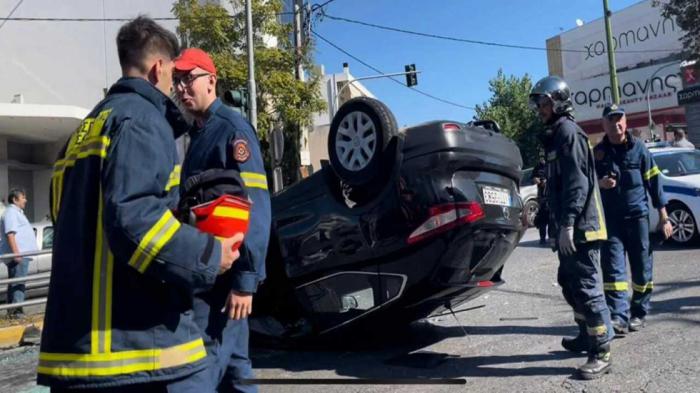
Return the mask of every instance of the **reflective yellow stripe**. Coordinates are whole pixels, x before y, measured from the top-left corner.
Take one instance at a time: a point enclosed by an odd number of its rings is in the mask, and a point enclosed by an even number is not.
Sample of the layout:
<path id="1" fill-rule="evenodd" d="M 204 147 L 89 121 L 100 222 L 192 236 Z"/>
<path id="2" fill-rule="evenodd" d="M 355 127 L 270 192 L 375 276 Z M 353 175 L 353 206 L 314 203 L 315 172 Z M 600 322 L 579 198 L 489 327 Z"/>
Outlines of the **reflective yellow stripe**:
<path id="1" fill-rule="evenodd" d="M 634 283 L 632 285 L 634 291 L 637 292 L 643 293 L 653 289 L 653 282 L 649 282 L 644 285 L 638 285 Z"/>
<path id="2" fill-rule="evenodd" d="M 232 218 L 244 220 L 249 220 L 249 212 L 245 210 L 237 208 L 229 207 L 219 206 L 214 209 L 212 215 L 218 217 Z"/>
<path id="3" fill-rule="evenodd" d="M 659 166 L 655 166 L 653 167 L 643 175 L 644 180 L 650 180 L 652 177 L 656 176 L 661 173 L 661 172 L 658 167 Z"/>
<path id="4" fill-rule="evenodd" d="M 106 376 L 132 373 L 146 371 L 151 371 L 193 363 L 207 356 L 202 338 L 187 343 L 163 349 L 154 349 L 136 350 L 110 353 L 88 354 L 40 353 L 39 358 L 38 373 L 42 374 L 64 376 Z"/>
<path id="5" fill-rule="evenodd" d="M 597 212 L 600 229 L 596 231 L 588 231 L 584 234 L 587 241 L 603 240 L 607 240 L 607 229 L 604 216 L 598 187 L 594 187 L 593 197 Z"/>
<path id="6" fill-rule="evenodd" d="M 174 187 L 180 186 L 181 166 L 179 165 L 175 165 L 175 166 L 169 177 L 169 179 L 165 189 L 166 192 L 171 190 Z"/>
<path id="7" fill-rule="evenodd" d="M 72 147 L 71 151 L 66 153 L 65 158 L 58 160 L 54 165 L 54 170 L 52 176 L 53 197 L 52 212 L 54 219 L 58 218 L 62 196 L 63 183 L 65 170 L 75 165 L 77 160 L 93 156 L 97 156 L 104 159 L 107 155 L 107 151 L 110 144 L 110 138 L 103 136 L 97 136 L 97 137 L 85 139 L 81 145 Z"/>
<path id="8" fill-rule="evenodd" d="M 180 224 L 175 218 L 169 210 L 166 210 L 162 216 L 145 235 L 132 256 L 129 261 L 129 265 L 137 269 L 139 272 L 144 273 L 152 261 L 157 255 L 165 244 L 171 239 L 179 228 Z"/>
<path id="9" fill-rule="evenodd" d="M 252 172 L 241 172 L 241 177 L 246 187 L 256 188 L 260 188 L 266 190 L 268 189 L 267 180 L 266 176 L 263 174 Z"/>
<path id="10" fill-rule="evenodd" d="M 604 290 L 609 291 L 628 291 L 629 287 L 629 286 L 628 282 L 607 282 L 609 283 L 604 283 Z"/>
<path id="11" fill-rule="evenodd" d="M 587 327 L 587 331 L 588 335 L 593 336 L 598 336 L 607 333 L 607 329 L 605 325 L 601 325 L 599 326 L 591 327 Z"/>

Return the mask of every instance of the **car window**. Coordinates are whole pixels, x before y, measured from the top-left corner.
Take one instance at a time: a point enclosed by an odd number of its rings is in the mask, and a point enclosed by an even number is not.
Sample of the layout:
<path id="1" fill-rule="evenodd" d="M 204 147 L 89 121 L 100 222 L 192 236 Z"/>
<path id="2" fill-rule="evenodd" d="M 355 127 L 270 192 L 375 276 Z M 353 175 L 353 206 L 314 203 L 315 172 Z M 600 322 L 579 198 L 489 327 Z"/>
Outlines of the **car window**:
<path id="1" fill-rule="evenodd" d="M 671 177 L 675 177 L 696 174 L 700 174 L 700 152 L 696 151 L 685 151 L 669 153 L 655 154 L 654 159 L 664 175 Z"/>
<path id="2" fill-rule="evenodd" d="M 42 249 L 52 249 L 54 230 L 53 232 L 53 227 L 45 227 L 43 231 L 43 240 Z"/>

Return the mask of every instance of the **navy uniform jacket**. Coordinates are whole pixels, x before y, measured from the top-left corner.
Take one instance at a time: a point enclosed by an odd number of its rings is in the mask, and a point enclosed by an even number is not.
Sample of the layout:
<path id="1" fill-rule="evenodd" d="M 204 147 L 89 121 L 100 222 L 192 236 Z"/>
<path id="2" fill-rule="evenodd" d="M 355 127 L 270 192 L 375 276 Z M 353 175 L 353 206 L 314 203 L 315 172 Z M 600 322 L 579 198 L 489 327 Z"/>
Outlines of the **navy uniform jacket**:
<path id="1" fill-rule="evenodd" d="M 601 190 L 604 205 L 612 207 L 606 210 L 608 219 L 615 217 L 621 217 L 625 219 L 636 218 L 648 215 L 647 191 L 651 197 L 652 205 L 657 209 L 664 207 L 667 203 L 659 177 L 660 171 L 643 141 L 627 133 L 627 141 L 620 145 L 613 145 L 606 136 L 595 148 L 596 169 L 599 179 L 613 172 L 617 177 L 617 183 L 615 188 Z"/>
<path id="2" fill-rule="evenodd" d="M 232 289 L 240 292 L 255 293 L 258 286 L 265 278 L 265 261 L 270 234 L 271 218 L 271 205 L 264 165 L 259 143 L 252 126 L 239 114 L 217 99 L 209 106 L 206 123 L 200 128 L 190 132 L 191 142 L 183 164 L 182 181 L 209 169 L 232 169 L 239 172 L 246 188 L 246 192 L 253 203 L 250 216 L 249 229 L 243 244 L 240 257 L 232 267 Z"/>
<path id="3" fill-rule="evenodd" d="M 574 240 L 578 242 L 588 242 L 607 239 L 607 231 L 595 169 L 592 148 L 586 135 L 574 121 L 566 116 L 561 116 L 552 123 L 544 144 L 547 164 L 547 185 L 546 192 L 548 204 L 550 211 L 550 219 L 553 230 L 557 231 L 562 227 L 574 226 Z"/>
<path id="4" fill-rule="evenodd" d="M 191 309 L 194 292 L 211 288 L 219 271 L 221 244 L 212 237 L 186 225 L 181 225 L 171 212 L 178 200 L 179 170 L 173 133 L 179 113 L 171 100 L 144 79 L 122 77 L 109 91 L 105 99 L 98 104 L 72 135 L 56 161 L 52 177 L 50 199 L 55 232 L 53 247 L 51 279 L 38 364 L 38 382 L 56 387 L 105 387 L 181 378 L 205 367 L 206 351 Z"/>

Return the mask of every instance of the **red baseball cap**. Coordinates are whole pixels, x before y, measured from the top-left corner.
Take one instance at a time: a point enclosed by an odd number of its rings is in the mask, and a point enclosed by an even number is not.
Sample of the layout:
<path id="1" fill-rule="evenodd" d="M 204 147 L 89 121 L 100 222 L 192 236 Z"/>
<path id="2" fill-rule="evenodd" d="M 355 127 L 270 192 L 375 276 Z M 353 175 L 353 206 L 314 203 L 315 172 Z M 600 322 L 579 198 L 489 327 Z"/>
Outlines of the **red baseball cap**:
<path id="1" fill-rule="evenodd" d="M 180 55 L 174 60 L 175 64 L 175 69 L 178 71 L 190 71 L 193 69 L 198 67 L 212 74 L 216 74 L 216 68 L 210 56 L 204 51 L 198 48 L 189 48 L 182 51 Z"/>

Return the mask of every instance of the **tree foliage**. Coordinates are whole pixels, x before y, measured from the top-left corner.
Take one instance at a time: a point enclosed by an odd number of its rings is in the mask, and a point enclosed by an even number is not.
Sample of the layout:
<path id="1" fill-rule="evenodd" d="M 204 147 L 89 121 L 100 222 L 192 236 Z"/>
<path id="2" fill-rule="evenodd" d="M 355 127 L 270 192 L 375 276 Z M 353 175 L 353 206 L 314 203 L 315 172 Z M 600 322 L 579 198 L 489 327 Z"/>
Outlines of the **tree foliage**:
<path id="1" fill-rule="evenodd" d="M 320 77 L 311 66 L 312 44 L 306 45 L 298 59 L 309 72 L 306 83 L 295 79 L 295 66 L 297 58 L 292 39 L 292 24 L 280 22 L 278 15 L 284 10 L 282 0 L 253 0 L 252 6 L 255 55 L 255 69 L 258 136 L 266 147 L 269 132 L 273 127 L 282 126 L 285 133 L 285 153 L 283 163 L 286 182 L 294 181 L 299 167 L 300 127 L 311 127 L 313 114 L 324 109 L 326 104 L 320 98 Z M 210 54 L 216 65 L 218 73 L 218 93 L 235 88 L 248 87 L 248 67 L 244 0 L 231 0 L 231 5 L 236 12 L 230 13 L 216 2 L 201 2 L 197 0 L 178 0 L 172 8 L 179 20 L 178 32 L 188 46 L 201 48 Z M 266 163 L 269 163 L 269 152 L 265 148 Z"/>
<path id="2" fill-rule="evenodd" d="M 528 97 L 532 87 L 530 76 L 526 74 L 521 78 L 512 75 L 507 77 L 500 68 L 497 76 L 489 81 L 489 89 L 492 93 L 492 97 L 484 104 L 476 106 L 476 118 L 493 120 L 498 123 L 503 134 L 514 140 L 520 149 L 525 168 L 535 165 L 538 157 L 539 141 L 537 137 L 542 127 L 534 111 L 529 108 Z"/>
<path id="3" fill-rule="evenodd" d="M 696 60 L 700 59 L 700 3 L 698 0 L 669 0 L 668 2 L 656 1 L 656 4 L 662 4 L 662 13 L 664 17 L 675 17 L 677 25 L 683 29 L 685 33 L 681 39 L 684 49 L 684 54 L 687 60 Z"/>

